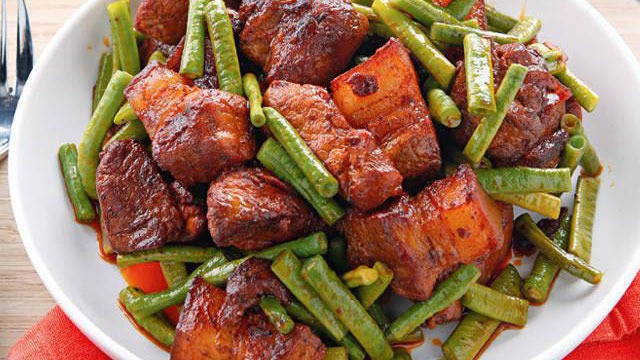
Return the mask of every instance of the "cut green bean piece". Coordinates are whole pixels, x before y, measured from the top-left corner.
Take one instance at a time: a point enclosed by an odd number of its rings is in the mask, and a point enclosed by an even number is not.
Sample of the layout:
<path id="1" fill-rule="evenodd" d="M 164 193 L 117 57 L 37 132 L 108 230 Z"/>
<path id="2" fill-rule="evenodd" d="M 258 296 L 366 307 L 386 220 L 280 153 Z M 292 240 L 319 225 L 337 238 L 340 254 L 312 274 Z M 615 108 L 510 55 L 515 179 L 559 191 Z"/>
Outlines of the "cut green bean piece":
<path id="1" fill-rule="evenodd" d="M 495 96 L 496 100 L 496 111 L 488 114 L 475 129 L 471 137 L 463 150 L 463 154 L 474 163 L 478 163 L 485 154 L 501 126 L 504 119 L 522 84 L 528 71 L 527 67 L 517 64 L 512 64 L 509 67 L 501 83 Z"/>
<path id="2" fill-rule="evenodd" d="M 505 194 L 518 193 L 533 193 L 537 192 L 552 193 L 568 192 L 572 190 L 571 175 L 570 170 L 565 168 L 559 169 L 544 169 L 524 167 L 511 167 L 513 168 L 476 169 L 478 180 L 489 194 L 494 194 L 501 193 Z"/>
<path id="3" fill-rule="evenodd" d="M 533 40 L 540 30 L 542 25 L 541 21 L 536 18 L 527 16 L 517 22 L 511 30 L 506 34 L 517 37 L 519 42 L 525 44 Z"/>
<path id="4" fill-rule="evenodd" d="M 489 340 L 500 324 L 499 320 L 492 319 L 474 312 L 469 312 L 465 316 L 442 346 L 442 350 L 446 358 L 450 360 L 470 360 L 475 359 L 485 345 Z M 517 270 L 513 265 L 509 264 L 493 282 L 491 288 L 504 294 L 517 297 L 521 297 L 520 288 L 522 280 Z"/>
<path id="5" fill-rule="evenodd" d="M 462 299 L 463 306 L 475 312 L 489 317 L 498 320 L 520 326 L 524 326 L 528 318 L 528 309 L 529 305 L 528 301 L 515 297 L 506 295 L 479 284 L 473 284 L 469 289 Z"/>
<path id="6" fill-rule="evenodd" d="M 342 347 L 327 347 L 326 350 L 325 360 L 347 360 L 348 358 L 348 354 L 346 348 Z"/>
<path id="7" fill-rule="evenodd" d="M 259 83 L 255 75 L 251 73 L 248 73 L 243 75 L 242 79 L 244 92 L 249 100 L 250 112 L 250 118 L 252 125 L 258 128 L 262 127 L 267 122 L 262 107 L 263 100 Z"/>
<path id="8" fill-rule="evenodd" d="M 598 156 L 594 147 L 591 143 L 587 140 L 585 151 L 581 159 L 580 164 L 583 170 L 583 173 L 591 177 L 595 177 L 599 176 L 602 171 L 602 166 Z"/>
<path id="9" fill-rule="evenodd" d="M 289 305 L 285 306 L 287 312 L 291 317 L 297 321 L 307 325 L 311 327 L 315 331 L 323 331 L 323 327 L 321 323 L 306 309 L 304 305 L 294 299 Z"/>
<path id="10" fill-rule="evenodd" d="M 131 313 L 137 316 L 144 317 L 154 314 L 170 306 L 177 305 L 183 303 L 194 279 L 198 276 L 202 276 L 204 280 L 210 283 L 218 278 L 213 275 L 226 275 L 228 277 L 241 262 L 235 261 L 231 262 L 227 262 L 227 258 L 220 252 L 193 271 L 185 281 L 177 286 L 160 292 L 144 295 L 134 299 L 128 308 Z M 213 284 L 220 287 L 220 282 Z"/>
<path id="11" fill-rule="evenodd" d="M 580 278 L 592 284 L 598 284 L 603 276 L 602 272 L 596 269 L 577 256 L 569 253 L 554 244 L 537 226 L 529 214 L 523 214 L 517 218 L 515 225 L 516 229 L 536 246 L 543 254 L 556 263 L 564 270 L 575 276 Z"/>
<path id="12" fill-rule="evenodd" d="M 287 313 L 285 309 L 278 300 L 273 297 L 263 297 L 258 304 L 271 323 L 275 327 L 277 331 L 283 334 L 288 334 L 295 328 L 295 323 Z"/>
<path id="13" fill-rule="evenodd" d="M 75 217 L 79 222 L 90 222 L 94 220 L 96 216 L 95 210 L 91 201 L 85 192 L 81 180 L 78 167 L 78 156 L 75 144 L 70 143 L 60 146 L 58 153 L 59 160 L 64 178 L 67 193 L 74 209 Z"/>
<path id="14" fill-rule="evenodd" d="M 332 198 L 325 198 L 318 193 L 307 178 L 287 152 L 278 142 L 269 137 L 263 144 L 257 155 L 257 158 L 263 166 L 270 170 L 279 178 L 294 187 L 297 192 L 310 204 L 327 224 L 332 225 L 345 215 L 345 210 Z"/>
<path id="15" fill-rule="evenodd" d="M 518 20 L 512 17 L 497 11 L 494 7 L 485 4 L 485 12 L 487 19 L 488 25 L 492 26 L 500 31 L 505 33 L 511 30 L 516 24 Z"/>
<path id="16" fill-rule="evenodd" d="M 371 316 L 376 322 L 379 326 L 382 331 L 386 331 L 386 330 L 390 324 L 390 320 L 384 312 L 382 308 L 379 304 L 380 303 L 374 302 L 367 310 Z"/>
<path id="17" fill-rule="evenodd" d="M 465 19 L 468 15 L 476 2 L 476 0 L 452 0 L 446 8 L 447 11 L 451 14 L 457 19 L 461 21 Z"/>
<path id="18" fill-rule="evenodd" d="M 425 25 L 429 26 L 435 22 L 439 22 L 455 24 L 459 24 L 461 22 L 442 8 L 423 0 L 390 0 L 389 3 L 393 7 L 411 15 L 415 19 Z"/>
<path id="19" fill-rule="evenodd" d="M 122 125 L 130 121 L 138 118 L 135 112 L 129 103 L 125 102 L 120 108 L 116 114 L 113 121 L 114 125 Z"/>
<path id="20" fill-rule="evenodd" d="M 364 6 L 356 3 L 352 3 L 353 8 L 358 12 L 366 17 L 371 22 L 379 22 L 381 21 L 377 14 L 372 10 L 370 6 Z"/>
<path id="21" fill-rule="evenodd" d="M 327 253 L 327 259 L 332 268 L 333 269 L 340 274 L 342 274 L 348 271 L 349 267 L 347 251 L 347 245 L 345 240 L 341 237 L 337 237 L 330 241 Z"/>
<path id="22" fill-rule="evenodd" d="M 545 193 L 528 193 L 524 194 L 514 193 L 495 193 L 490 196 L 496 200 L 521 207 L 521 208 L 533 211 L 548 218 L 557 219 L 560 214 L 561 206 L 561 198 Z"/>
<path id="23" fill-rule="evenodd" d="M 366 311 L 351 292 L 321 256 L 316 256 L 304 262 L 301 272 L 303 279 L 311 286 L 338 317 L 360 343 L 373 360 L 384 360 L 393 358 L 393 351 L 377 324 Z"/>
<path id="24" fill-rule="evenodd" d="M 284 250 L 291 250 L 296 256 L 304 258 L 320 254 L 321 255 L 326 254 L 328 249 L 328 241 L 324 232 L 317 232 L 306 237 L 276 245 L 258 252 L 253 255 L 263 259 L 272 260 L 276 259 Z"/>
<path id="25" fill-rule="evenodd" d="M 472 33 L 482 37 L 491 39 L 500 44 L 505 44 L 516 43 L 520 40 L 516 36 L 494 32 L 477 29 L 460 25 L 447 24 L 445 23 L 437 22 L 432 25 L 430 31 L 430 38 L 435 41 L 456 45 L 462 45 L 464 37 L 468 34 Z"/>
<path id="26" fill-rule="evenodd" d="M 96 108 L 105 91 L 110 79 L 113 72 L 113 58 L 111 53 L 106 52 L 101 55 L 98 74 L 94 89 L 92 108 L 92 113 Z"/>
<path id="27" fill-rule="evenodd" d="M 396 319 L 392 323 L 385 333 L 388 340 L 393 342 L 401 340 L 435 314 L 449 306 L 450 304 L 459 299 L 465 294 L 472 284 L 476 282 L 480 275 L 480 271 L 474 265 L 462 265 L 451 275 L 437 286 L 429 299 L 416 303 Z"/>
<path id="28" fill-rule="evenodd" d="M 566 60 L 561 50 L 557 49 L 551 49 L 545 45 L 540 43 L 535 43 L 528 46 L 528 47 L 536 50 L 545 60 L 547 67 L 549 71 L 552 75 L 556 75 L 560 73 L 565 71 L 566 67 Z"/>
<path id="29" fill-rule="evenodd" d="M 558 79 L 562 83 L 569 88 L 579 104 L 589 112 L 594 111 L 599 102 L 599 96 L 581 80 L 576 76 L 568 68 L 564 71 L 555 75 Z"/>
<path id="30" fill-rule="evenodd" d="M 340 341 L 348 332 L 346 327 L 332 311 L 330 307 L 324 302 L 311 286 L 304 281 L 301 275 L 302 262 L 290 251 L 286 251 L 281 253 L 271 266 L 272 271 L 291 292 L 313 315 L 322 325 L 334 340 Z"/>
<path id="31" fill-rule="evenodd" d="M 186 264 L 182 262 L 170 261 L 162 261 L 158 263 L 160 264 L 161 270 L 169 288 L 177 286 L 183 282 L 188 278 L 188 273 L 187 269 Z"/>
<path id="32" fill-rule="evenodd" d="M 444 90 L 438 88 L 434 88 L 426 91 L 426 99 L 428 103 L 429 109 L 434 119 L 443 126 L 450 128 L 455 128 L 460 125 L 462 117 L 461 113 L 455 102 Z"/>
<path id="33" fill-rule="evenodd" d="M 160 248 L 148 250 L 143 250 L 135 252 L 123 254 L 119 254 L 116 259 L 118 268 L 123 268 L 142 263 L 158 261 L 173 261 L 187 263 L 203 263 L 215 256 L 223 255 L 220 250 L 212 247 L 178 246 L 180 245 L 166 245 Z"/>
<path id="34" fill-rule="evenodd" d="M 465 36 L 463 43 L 464 47 L 465 70 L 467 93 L 467 101 L 469 113 L 479 116 L 484 116 L 497 111 L 494 89 L 493 69 L 491 57 L 491 46 L 490 41 L 472 33 Z M 511 103 L 508 103 L 507 110 Z M 519 89 L 518 85 L 515 92 Z M 508 75 L 505 75 L 506 80 Z"/>
<path id="35" fill-rule="evenodd" d="M 480 24 L 478 20 L 476 19 L 470 19 L 462 22 L 462 25 L 473 28 L 478 29 L 480 29 Z"/>
<path id="36" fill-rule="evenodd" d="M 96 186 L 96 171 L 99 159 L 98 156 L 107 133 L 112 125 L 114 116 L 119 109 L 124 99 L 124 90 L 133 77 L 127 73 L 122 71 L 117 71 L 112 77 L 105 92 L 91 118 L 78 147 L 78 166 L 85 192 L 93 199 L 97 199 Z"/>
<path id="37" fill-rule="evenodd" d="M 393 278 L 393 272 L 388 266 L 381 262 L 375 262 L 373 268 L 378 274 L 377 280 L 371 285 L 361 287 L 356 290 L 356 294 L 363 306 L 367 309 L 374 304 L 377 299 L 384 293 L 390 284 Z"/>
<path id="38" fill-rule="evenodd" d="M 547 299 L 553 282 L 560 269 L 560 267 L 543 254 L 539 253 L 536 258 L 530 274 L 523 284 L 523 294 L 528 300 L 534 303 L 544 303 Z M 556 246 L 564 250 L 568 247 L 570 223 L 571 216 L 566 211 L 560 220 L 560 224 L 557 230 L 553 235 L 551 239 Z"/>
<path id="39" fill-rule="evenodd" d="M 223 0 L 210 0 L 205 10 L 207 24 L 213 49 L 219 86 L 220 89 L 229 92 L 243 96 L 243 88 L 242 77 L 236 47 L 232 24 L 227 11 L 226 6 Z"/>
<path id="40" fill-rule="evenodd" d="M 129 1 L 125 0 L 122 0 L 110 3 L 107 7 L 110 22 L 115 33 L 112 34 L 116 39 L 118 50 L 120 66 L 122 70 L 132 75 L 136 75 L 140 70 L 140 60 L 136 38 L 134 33 Z"/>
<path id="41" fill-rule="evenodd" d="M 166 64 L 167 60 L 167 59 L 163 52 L 159 50 L 155 50 L 151 55 L 148 60 L 149 63 L 156 61 L 160 63 L 161 64 Z"/>
<path id="42" fill-rule="evenodd" d="M 116 33 L 117 31 L 114 23 L 110 21 L 111 43 L 112 65 L 112 71 L 111 76 L 117 72 L 118 70 L 122 70 L 120 59 L 120 52 Z"/>
<path id="43" fill-rule="evenodd" d="M 578 180 L 571 222 L 571 227 L 568 251 L 588 262 L 591 260 L 592 235 L 596 208 L 597 197 L 601 180 L 598 178 L 580 176 Z"/>
<path id="44" fill-rule="evenodd" d="M 561 124 L 561 128 L 568 132 L 570 136 L 579 135 L 584 135 L 584 129 L 582 125 L 581 121 L 576 115 L 567 113 L 562 116 L 560 124 Z"/>
<path id="45" fill-rule="evenodd" d="M 377 301 L 369 307 L 368 312 L 384 332 L 387 330 L 390 324 L 390 321 L 386 314 L 381 307 Z M 420 327 L 413 330 L 415 331 L 410 333 L 402 339 L 398 341 L 392 341 L 389 343 L 393 345 L 398 344 L 414 343 L 421 342 L 424 338 L 422 331 Z"/>
<path id="46" fill-rule="evenodd" d="M 378 280 L 378 273 L 375 269 L 362 265 L 355 269 L 348 272 L 342 275 L 342 279 L 345 283 L 347 287 L 352 288 L 358 288 L 358 287 L 371 285 Z"/>
<path id="47" fill-rule="evenodd" d="M 372 6 L 374 11 L 391 30 L 396 37 L 406 46 L 440 85 L 444 89 L 448 88 L 450 82 L 455 74 L 455 67 L 440 51 L 431 41 L 420 28 L 413 23 L 410 19 L 401 12 L 392 8 L 389 4 L 388 0 L 375 0 Z"/>
<path id="48" fill-rule="evenodd" d="M 189 6 L 188 11 L 186 33 L 184 39 L 184 45 L 179 73 L 189 78 L 194 79 L 202 77 L 204 72 L 205 52 L 205 10 L 206 0 L 189 0 Z"/>
<path id="49" fill-rule="evenodd" d="M 312 184 L 317 192 L 322 196 L 329 199 L 338 193 L 339 187 L 338 183 L 334 176 L 328 171 L 324 165 L 313 152 L 291 124 L 276 110 L 266 106 L 263 110 L 267 118 L 267 123 L 271 132 L 306 176 L 307 180 Z"/>
<path id="50" fill-rule="evenodd" d="M 370 22 L 369 33 L 373 34 L 382 38 L 386 38 L 387 39 L 395 36 L 394 34 L 388 26 L 381 22 Z"/>
<path id="51" fill-rule="evenodd" d="M 580 162 L 588 145 L 585 137 L 581 135 L 573 135 L 565 145 L 558 167 L 570 168 L 572 174 Z"/>
<path id="52" fill-rule="evenodd" d="M 142 140 L 147 139 L 148 135 L 144 126 L 138 118 L 131 120 L 121 127 L 109 140 L 105 145 L 104 149 L 111 143 L 115 141 L 121 141 L 131 139 Z"/>
<path id="53" fill-rule="evenodd" d="M 119 298 L 124 307 L 131 313 L 134 321 L 156 340 L 162 344 L 169 347 L 172 345 L 175 338 L 175 330 L 161 315 L 154 315 L 143 317 L 137 315 L 129 309 L 132 303 L 138 298 L 144 296 L 144 292 L 132 287 L 128 287 L 120 291 Z"/>
<path id="54" fill-rule="evenodd" d="M 286 307 L 287 312 L 296 320 L 310 326 L 315 332 L 319 332 L 324 334 L 340 345 L 346 348 L 351 360 L 364 360 L 366 356 L 364 351 L 351 334 L 348 334 L 340 340 L 336 340 L 308 310 L 301 304 L 295 301 Z"/>

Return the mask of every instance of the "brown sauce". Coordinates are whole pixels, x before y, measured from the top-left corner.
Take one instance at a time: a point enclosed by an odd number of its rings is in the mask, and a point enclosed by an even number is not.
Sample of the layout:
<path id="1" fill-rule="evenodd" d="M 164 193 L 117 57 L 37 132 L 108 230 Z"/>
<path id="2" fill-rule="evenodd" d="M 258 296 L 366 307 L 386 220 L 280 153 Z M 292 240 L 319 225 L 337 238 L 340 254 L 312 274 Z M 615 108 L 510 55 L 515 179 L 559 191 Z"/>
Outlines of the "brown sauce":
<path id="1" fill-rule="evenodd" d="M 522 264 L 522 259 L 515 259 L 513 262 L 514 265 L 517 266 L 521 266 Z"/>
<path id="2" fill-rule="evenodd" d="M 392 345 L 392 348 L 400 348 L 406 350 L 410 352 L 410 351 L 423 345 L 425 341 L 424 334 L 423 332 L 419 340 L 415 341 L 396 343 Z"/>
<path id="3" fill-rule="evenodd" d="M 441 347 L 443 344 L 442 340 L 439 339 L 439 338 L 435 338 L 431 340 L 431 344 L 438 347 Z"/>
<path id="4" fill-rule="evenodd" d="M 96 231 L 97 241 L 97 245 L 100 258 L 105 261 L 111 264 L 116 264 L 116 259 L 117 255 L 114 253 L 109 254 L 104 251 L 104 239 L 102 234 L 102 230 L 99 218 L 97 218 L 91 222 L 85 224 L 91 227 Z"/>
<path id="5" fill-rule="evenodd" d="M 519 330 L 523 328 L 524 327 L 519 327 L 514 325 L 505 323 L 501 323 L 496 330 L 487 341 L 483 346 L 474 359 L 480 359 L 482 355 L 489 347 L 492 343 L 503 331 L 508 330 Z"/>
<path id="6" fill-rule="evenodd" d="M 133 317 L 127 310 L 123 303 L 118 299 L 118 306 L 125 316 L 136 329 L 142 334 L 150 341 L 163 350 L 170 353 L 170 348 L 163 344 L 158 341 L 141 326 L 137 323 Z"/>
<path id="7" fill-rule="evenodd" d="M 532 302 L 530 302 L 530 305 L 533 306 L 541 306 L 545 304 L 546 303 L 551 292 L 560 273 L 560 271 L 557 271 L 549 287 L 549 290 L 547 294 L 547 298 L 546 298 L 541 302 L 536 303 Z"/>

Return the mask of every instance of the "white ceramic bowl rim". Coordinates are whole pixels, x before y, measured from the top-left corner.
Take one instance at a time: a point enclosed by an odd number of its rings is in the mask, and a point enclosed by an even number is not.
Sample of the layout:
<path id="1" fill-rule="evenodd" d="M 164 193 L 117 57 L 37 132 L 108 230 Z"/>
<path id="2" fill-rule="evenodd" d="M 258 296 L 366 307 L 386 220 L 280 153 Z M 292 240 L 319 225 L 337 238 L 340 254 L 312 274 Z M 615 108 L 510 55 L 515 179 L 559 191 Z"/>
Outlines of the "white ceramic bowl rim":
<path id="1" fill-rule="evenodd" d="M 24 245 L 31 261 L 46 287 L 59 305 L 76 326 L 103 351 L 114 358 L 133 358 L 137 357 L 113 339 L 100 329 L 91 319 L 86 316 L 62 290 L 43 261 L 41 254 L 33 242 L 30 229 L 26 225 L 26 215 L 28 211 L 20 202 L 13 201 L 12 206 L 16 222 Z M 586 338 L 607 315 L 622 296 L 636 275 L 640 266 L 640 248 L 630 257 L 632 264 L 623 275 L 615 279 L 607 279 L 616 283 L 611 290 L 592 312 L 588 313 L 561 342 L 557 342 L 536 357 L 541 359 L 554 358 L 559 358 L 567 354 Z M 19 132 L 22 124 L 24 108 L 36 90 L 41 78 L 46 70 L 41 64 L 47 64 L 55 49 L 63 39 L 67 38 L 67 34 L 77 29 L 77 25 L 90 11 L 94 7 L 100 5 L 100 0 L 92 0 L 85 3 L 72 17 L 54 37 L 41 58 L 37 63 L 26 85 L 15 116 L 14 132 Z M 606 30 L 608 36 L 615 46 L 625 57 L 620 60 L 627 63 L 634 71 L 632 75 L 640 84 L 640 67 L 631 51 L 613 28 L 586 0 L 573 0 L 585 9 L 592 20 Z M 20 158 L 9 156 L 9 180 L 11 197 L 15 200 L 19 184 L 15 169 L 17 168 Z M 16 144 L 12 141 L 10 153 L 15 153 Z"/>

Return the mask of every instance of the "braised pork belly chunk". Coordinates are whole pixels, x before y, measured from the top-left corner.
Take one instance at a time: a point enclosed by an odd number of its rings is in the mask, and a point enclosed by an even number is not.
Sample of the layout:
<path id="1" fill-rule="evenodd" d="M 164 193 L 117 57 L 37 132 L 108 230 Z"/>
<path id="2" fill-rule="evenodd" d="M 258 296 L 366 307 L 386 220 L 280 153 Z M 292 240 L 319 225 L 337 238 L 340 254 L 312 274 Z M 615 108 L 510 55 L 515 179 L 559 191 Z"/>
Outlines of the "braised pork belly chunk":
<path id="1" fill-rule="evenodd" d="M 178 43 L 186 31 L 188 9 L 189 5 L 189 0 L 142 0 L 139 7 L 135 21 L 135 28 L 142 33 L 148 36 L 168 44 L 174 44 Z"/>
<path id="2" fill-rule="evenodd" d="M 343 71 L 364 39 L 369 27 L 367 18 L 354 10 L 349 3 L 342 0 L 242 0 L 239 10 L 240 19 L 245 23 L 240 36 L 240 47 L 245 55 L 263 68 L 268 81 L 283 80 L 304 84 L 327 85 L 332 78 Z"/>
<path id="3" fill-rule="evenodd" d="M 321 225 L 314 213 L 300 196 L 287 184 L 281 181 L 268 171 L 260 168 L 237 168 L 224 173 L 210 185 L 207 197 L 209 231 L 215 244 L 219 246 L 233 246 L 245 250 L 259 250 L 283 242 L 295 239 L 318 229 Z"/>
<path id="4" fill-rule="evenodd" d="M 283 81 L 274 81 L 264 95 L 265 105 L 275 108 L 288 120 L 327 168 L 338 180 L 341 193 L 352 204 L 363 211 L 370 210 L 382 204 L 391 197 L 402 194 L 402 176 L 387 156 L 377 145 L 373 136 L 369 131 L 353 128 L 339 111 L 324 88 L 312 85 L 300 85 Z"/>
<path id="5" fill-rule="evenodd" d="M 371 266 L 376 261 L 381 261 L 389 265 L 395 274 L 391 287 L 396 294 L 415 300 L 425 300 L 429 297 L 437 281 L 451 272 L 460 264 L 469 264 L 494 251 L 502 246 L 504 238 L 500 208 L 486 193 L 478 182 L 474 172 L 468 165 L 461 165 L 455 173 L 448 177 L 434 182 L 414 197 L 404 196 L 382 209 L 369 213 L 351 211 L 341 225 L 348 242 L 348 250 L 349 260 L 352 267 L 364 264 Z"/>
<path id="6" fill-rule="evenodd" d="M 176 336 L 171 351 L 171 360 L 223 360 L 264 359 L 295 360 L 300 359 L 321 360 L 325 358 L 326 349 L 319 338 L 305 325 L 296 324 L 293 331 L 286 335 L 280 334 L 261 311 L 254 309 L 240 316 L 232 323 L 221 324 L 222 311 L 228 296 L 225 291 L 207 283 L 198 276 L 193 283 L 185 301 L 185 305 L 176 329 Z"/>
<path id="7" fill-rule="evenodd" d="M 496 164 L 502 166 L 511 166 L 520 165 L 546 167 L 554 167 L 558 164 L 561 151 L 568 138 L 567 134 L 559 127 L 561 117 L 567 112 L 575 112 L 571 91 L 559 82 L 548 70 L 544 59 L 534 50 L 521 44 L 493 45 L 493 64 L 496 91 L 510 64 L 519 64 L 528 67 L 528 73 L 514 101 L 511 105 L 501 126 L 487 152 L 487 156 Z M 482 119 L 467 112 L 467 94 L 464 65 L 459 62 L 458 70 L 451 89 L 451 95 L 462 112 L 463 120 L 460 126 L 453 131 L 455 139 L 461 146 L 465 145 Z"/>
<path id="8" fill-rule="evenodd" d="M 194 86 L 180 75 L 156 63 L 148 66 L 136 76 L 126 90 L 127 99 L 142 122 L 152 142 L 152 154 L 162 169 L 168 171 L 186 187 L 198 183 L 209 183 L 223 170 L 228 167 L 241 164 L 253 158 L 255 154 L 255 144 L 249 126 L 247 102 L 243 97 L 215 89 L 203 90 Z"/>
<path id="9" fill-rule="evenodd" d="M 288 305 L 292 300 L 289 292 L 271 270 L 269 261 L 257 258 L 251 258 L 242 263 L 233 273 L 228 280 L 226 290 L 227 296 L 223 305 L 220 311 L 220 320 L 222 324 L 237 323 L 247 311 L 258 304 L 263 296 L 273 296 L 283 304 Z"/>
<path id="10" fill-rule="evenodd" d="M 113 142 L 104 150 L 97 171 L 97 191 L 102 212 L 102 223 L 113 249 L 119 253 L 123 253 L 160 247 L 170 241 L 190 240 L 199 236 L 205 228 L 204 210 L 200 206 L 193 204 L 193 197 L 187 190 L 178 185 L 169 186 L 162 177 L 156 164 L 139 143 L 130 140 Z"/>
<path id="11" fill-rule="evenodd" d="M 422 177 L 432 177 L 439 171 L 441 163 L 440 152 L 434 127 L 429 116 L 429 112 L 421 93 L 416 73 L 408 51 L 398 40 L 391 39 L 366 61 L 334 79 L 331 83 L 332 97 L 337 107 L 353 127 L 370 131 L 383 151 L 393 162 L 404 178 Z"/>

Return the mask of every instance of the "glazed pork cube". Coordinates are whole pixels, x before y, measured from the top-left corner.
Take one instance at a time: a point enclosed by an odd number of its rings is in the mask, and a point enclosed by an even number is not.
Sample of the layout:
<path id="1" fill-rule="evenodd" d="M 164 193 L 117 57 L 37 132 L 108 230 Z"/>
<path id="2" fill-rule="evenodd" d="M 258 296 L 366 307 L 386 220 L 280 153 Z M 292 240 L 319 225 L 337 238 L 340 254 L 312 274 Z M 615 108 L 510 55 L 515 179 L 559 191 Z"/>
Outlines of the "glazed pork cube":
<path id="1" fill-rule="evenodd" d="M 152 153 L 161 168 L 169 172 L 186 187 L 198 183 L 210 183 L 222 170 L 235 165 L 239 165 L 253 158 L 255 153 L 255 143 L 250 131 L 247 102 L 243 97 L 215 89 L 203 90 L 190 84 L 189 80 L 155 62 L 149 66 L 136 76 L 126 90 L 127 99 L 138 116 L 143 123 L 152 142 Z"/>
<path id="2" fill-rule="evenodd" d="M 416 73 L 408 51 L 397 39 L 391 39 L 366 61 L 334 79 L 331 83 L 332 97 L 339 110 L 353 127 L 370 131 L 374 136 L 378 144 L 392 161 L 405 178 L 431 177 L 437 174 L 441 164 L 440 151 L 434 127 L 431 121 L 428 109 L 422 96 Z"/>
<path id="3" fill-rule="evenodd" d="M 247 311 L 258 304 L 263 296 L 273 296 L 282 304 L 286 306 L 290 304 L 292 298 L 288 291 L 272 271 L 270 267 L 270 262 L 266 260 L 257 258 L 250 258 L 241 264 L 232 274 L 229 278 L 226 287 L 227 296 L 223 305 L 219 312 L 219 320 L 222 325 L 234 324 L 239 322 L 239 321 Z"/>
<path id="4" fill-rule="evenodd" d="M 446 240 L 453 244 L 462 263 L 467 264 L 472 262 L 487 253 L 496 250 L 503 242 L 502 216 L 498 205 L 488 195 L 477 180 L 475 173 L 470 166 L 464 165 L 459 167 L 455 173 L 443 179 L 434 182 L 415 197 L 413 203 L 419 208 L 424 220 L 425 230 L 430 238 Z"/>
<path id="5" fill-rule="evenodd" d="M 266 170 L 258 168 L 238 168 L 224 173 L 210 185 L 207 197 L 209 231 L 215 244 L 222 247 L 231 245 L 244 250 L 260 250 L 279 243 L 295 239 L 320 228 L 320 223 L 314 213 L 300 196 L 287 184 L 283 182 Z"/>
<path id="6" fill-rule="evenodd" d="M 234 348 L 233 328 L 219 328 L 216 323 L 217 313 L 224 303 L 226 294 L 224 290 L 207 283 L 202 278 L 197 277 L 191 286 L 186 298 L 184 307 L 177 326 L 175 339 L 171 349 L 171 360 L 229 360 L 236 359 L 233 352 Z"/>
<path id="7" fill-rule="evenodd" d="M 188 0 L 142 0 L 138 9 L 134 27 L 143 34 L 167 44 L 177 44 L 184 35 L 186 30 L 189 2 Z"/>
<path id="8" fill-rule="evenodd" d="M 376 261 L 382 261 L 390 266 L 395 275 L 391 287 L 396 294 L 415 300 L 424 300 L 429 298 L 437 281 L 451 272 L 460 264 L 471 263 L 499 248 L 504 240 L 501 213 L 497 205 L 484 191 L 479 184 L 472 169 L 467 165 L 462 165 L 455 173 L 448 177 L 434 182 L 413 198 L 406 196 L 384 208 L 371 213 L 351 211 L 341 225 L 348 242 L 348 253 L 351 266 L 371 265 Z"/>
<path id="9" fill-rule="evenodd" d="M 424 220 L 408 196 L 404 196 L 384 208 L 371 213 L 356 211 L 351 211 L 342 223 L 344 234 L 348 242 L 348 252 L 349 262 L 352 268 L 361 265 L 372 266 L 377 260 L 386 264 L 393 270 L 394 276 L 391 286 L 393 290 L 397 295 L 416 300 L 424 300 L 429 297 L 440 275 L 459 263 L 459 257 L 456 250 L 448 239 L 430 239 L 422 224 Z"/>
<path id="10" fill-rule="evenodd" d="M 548 71 L 545 60 L 535 50 L 520 44 L 497 45 L 493 43 L 492 47 L 494 76 L 496 91 L 509 66 L 516 63 L 527 67 L 528 71 L 524 82 L 510 107 L 500 128 L 488 149 L 486 156 L 498 166 L 513 166 L 520 165 L 538 167 L 554 167 L 559 163 L 560 154 L 569 136 L 560 127 L 560 118 L 567 112 L 577 113 L 571 92 Z M 451 95 L 461 111 L 463 119 L 461 125 L 452 131 L 455 139 L 460 146 L 465 146 L 483 117 L 471 115 L 467 110 L 467 95 L 464 64 L 459 62 L 457 73 L 451 86 Z"/>
<path id="11" fill-rule="evenodd" d="M 477 282 L 485 284 L 491 279 L 504 263 L 511 249 L 512 239 L 513 235 L 514 217 L 513 206 L 508 204 L 498 202 L 501 214 L 504 239 L 501 246 L 494 251 L 483 256 L 474 263 L 481 271 L 481 275 Z"/>
<path id="12" fill-rule="evenodd" d="M 225 291 L 210 284 L 198 277 L 194 281 L 185 301 L 185 305 L 176 329 L 176 336 L 171 351 L 171 360 L 222 360 L 267 359 L 292 360 L 302 359 L 323 360 L 327 351 L 319 338 L 305 325 L 297 324 L 291 333 L 284 335 L 277 331 L 261 311 L 254 311 L 239 317 L 237 323 L 224 325 L 220 324 L 220 313 L 226 298 Z"/>
<path id="13" fill-rule="evenodd" d="M 353 128 L 338 110 L 325 89 L 315 85 L 301 85 L 283 81 L 274 81 L 264 95 L 265 105 L 275 108 L 288 120 L 327 168 L 338 180 L 341 193 L 352 204 L 363 211 L 370 210 L 383 204 L 388 198 L 402 194 L 402 176 L 389 159 L 377 145 L 370 132 Z"/>
<path id="14" fill-rule="evenodd" d="M 118 254 L 147 249 L 158 248 L 170 241 L 190 240 L 199 236 L 204 229 L 204 211 L 192 202 L 192 196 L 185 188 L 179 199 L 174 189 L 164 181 L 156 164 L 139 143 L 131 140 L 113 142 L 103 151 L 97 171 L 97 191 L 102 213 L 102 225 L 113 248 Z"/>
<path id="15" fill-rule="evenodd" d="M 240 20 L 245 23 L 240 36 L 240 47 L 245 55 L 251 60 L 262 67 L 268 81 L 283 80 L 304 84 L 327 85 L 332 78 L 343 71 L 366 36 L 369 26 L 367 18 L 354 10 L 348 2 L 341 0 L 242 0 L 239 10 Z"/>

